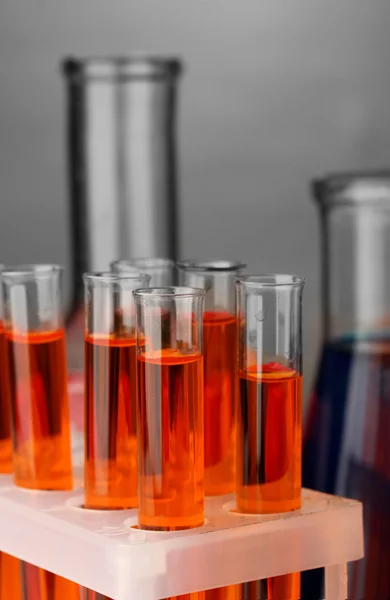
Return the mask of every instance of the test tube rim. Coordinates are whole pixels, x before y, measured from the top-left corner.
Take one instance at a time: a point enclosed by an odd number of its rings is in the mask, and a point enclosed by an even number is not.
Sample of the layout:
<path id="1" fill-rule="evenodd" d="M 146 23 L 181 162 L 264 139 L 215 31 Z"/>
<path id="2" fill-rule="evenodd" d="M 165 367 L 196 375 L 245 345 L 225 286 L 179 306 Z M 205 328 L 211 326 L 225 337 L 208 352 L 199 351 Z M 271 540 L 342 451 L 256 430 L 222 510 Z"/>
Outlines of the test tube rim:
<path id="1" fill-rule="evenodd" d="M 186 286 L 165 286 L 163 287 L 140 288 L 133 291 L 133 296 L 138 299 L 153 298 L 159 299 L 160 298 L 186 298 L 205 297 L 205 289 L 197 288 Z"/>
<path id="2" fill-rule="evenodd" d="M 176 266 L 180 270 L 194 272 L 208 272 L 223 273 L 231 271 L 239 271 L 247 266 L 243 261 L 237 260 L 237 261 L 217 259 L 207 260 L 188 259 L 186 260 L 177 262 Z"/>
<path id="3" fill-rule="evenodd" d="M 114 268 L 122 265 L 129 268 L 133 268 L 134 270 L 138 270 L 144 268 L 148 269 L 152 271 L 167 267 L 173 268 L 176 265 L 172 259 L 161 257 L 139 257 L 132 259 L 118 259 L 110 263 L 110 268 Z"/>
<path id="4" fill-rule="evenodd" d="M 135 80 L 174 79 L 182 74 L 184 68 L 182 59 L 176 56 L 152 54 L 141 51 L 136 51 L 128 55 L 116 55 L 80 57 L 69 56 L 64 59 L 61 64 L 63 73 L 72 81 L 84 81 L 89 79 L 96 80 Z"/>
<path id="5" fill-rule="evenodd" d="M 271 273 L 267 274 L 249 274 L 236 277 L 236 284 L 241 285 L 247 288 L 257 289 L 268 288 L 288 288 L 297 287 L 302 288 L 305 284 L 305 278 L 292 274 Z"/>
<path id="6" fill-rule="evenodd" d="M 83 280 L 86 285 L 90 283 L 98 284 L 102 287 L 108 287 L 119 282 L 122 282 L 138 280 L 143 285 L 148 285 L 151 279 L 149 275 L 145 273 L 137 272 L 128 273 L 122 272 L 104 271 L 99 272 L 88 272 L 83 274 Z"/>
<path id="7" fill-rule="evenodd" d="M 26 281 L 47 279 L 56 274 L 62 274 L 64 271 L 64 267 L 58 264 L 42 263 L 43 264 L 35 263 L 25 264 L 10 266 L 5 266 L 1 271 L 1 266 L 0 268 L 1 276 L 4 283 L 21 283 Z"/>

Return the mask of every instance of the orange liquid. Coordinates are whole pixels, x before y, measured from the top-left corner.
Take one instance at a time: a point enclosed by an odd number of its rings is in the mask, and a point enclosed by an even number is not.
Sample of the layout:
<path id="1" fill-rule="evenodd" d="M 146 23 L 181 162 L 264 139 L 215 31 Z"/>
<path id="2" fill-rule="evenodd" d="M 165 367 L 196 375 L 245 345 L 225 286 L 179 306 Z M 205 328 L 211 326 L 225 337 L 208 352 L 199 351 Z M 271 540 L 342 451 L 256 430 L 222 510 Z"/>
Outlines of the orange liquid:
<path id="1" fill-rule="evenodd" d="M 237 456 L 237 510 L 244 513 L 280 513 L 298 509 L 301 505 L 301 456 L 302 434 L 302 377 L 292 370 L 274 363 L 259 367 L 254 366 L 240 373 L 240 397 L 238 413 Z M 267 594 L 269 600 L 297 600 L 300 596 L 300 573 L 267 579 Z M 247 596 L 251 600 L 258 597 L 257 582 L 249 584 Z"/>
<path id="2" fill-rule="evenodd" d="M 293 574 L 276 577 L 265 580 L 249 582 L 242 585 L 242 590 L 241 595 L 237 596 L 237 600 L 300 600 L 300 573 L 293 573 Z"/>
<path id="3" fill-rule="evenodd" d="M 25 600 L 80 600 L 80 595 L 79 586 L 75 583 L 33 565 L 27 563 L 21 562 L 21 566 L 20 575 L 22 584 L 22 588 L 25 592 L 21 599 Z"/>
<path id="4" fill-rule="evenodd" d="M 41 332 L 25 334 L 6 334 L 10 372 L 11 403 L 15 433 L 14 464 L 14 480 L 16 485 L 32 489 L 55 490 L 68 490 L 72 488 L 72 480 L 69 414 L 64 334 L 63 330 L 47 332 Z"/>
<path id="5" fill-rule="evenodd" d="M 80 600 L 112 600 L 106 596 L 94 591 L 84 588 L 82 588 L 80 598 Z"/>
<path id="6" fill-rule="evenodd" d="M 140 449 L 139 456 L 139 526 L 144 529 L 173 530 L 191 528 L 204 524 L 204 486 L 203 359 L 200 354 L 190 354 L 171 349 L 147 353 L 137 357 L 139 438 Z"/>
<path id="7" fill-rule="evenodd" d="M 10 401 L 10 393 L 8 375 L 7 358 L 5 334 L 2 323 L 0 321 L 0 424 L 0 473 L 7 473 L 8 474 L 12 472 L 12 453 L 11 430 Z M 19 562 L 16 558 L 4 553 L 0 553 L 0 600 L 21 600 L 21 593 L 19 571 Z"/>
<path id="8" fill-rule="evenodd" d="M 136 392 L 136 339 L 116 339 L 112 337 L 94 336 L 87 336 L 85 341 L 86 435 L 85 492 L 85 504 L 88 508 L 105 509 L 118 509 L 133 508 L 137 506 L 138 477 L 137 468 Z"/>
<path id="9" fill-rule="evenodd" d="M 12 473 L 12 447 L 11 434 L 10 393 L 8 374 L 6 343 L 4 328 L 1 322 L 0 323 L 0 404 L 0 473 Z"/>
<path id="10" fill-rule="evenodd" d="M 173 597 L 170 597 L 164 600 L 205 600 L 205 592 L 201 591 L 203 592 L 195 592 Z"/>
<path id="11" fill-rule="evenodd" d="M 225 587 L 212 589 L 205 592 L 205 600 L 242 600 L 243 596 L 242 597 L 241 591 L 242 585 L 232 585 Z"/>
<path id="12" fill-rule="evenodd" d="M 237 385 L 237 335 L 236 318 L 228 313 L 222 312 L 206 312 L 203 319 L 204 333 L 204 414 L 205 440 L 205 495 L 220 495 L 234 492 L 235 482 L 235 408 Z"/>
<path id="13" fill-rule="evenodd" d="M 23 600 L 21 582 L 20 561 L 16 558 L 4 553 L 0 553 L 0 600 Z"/>

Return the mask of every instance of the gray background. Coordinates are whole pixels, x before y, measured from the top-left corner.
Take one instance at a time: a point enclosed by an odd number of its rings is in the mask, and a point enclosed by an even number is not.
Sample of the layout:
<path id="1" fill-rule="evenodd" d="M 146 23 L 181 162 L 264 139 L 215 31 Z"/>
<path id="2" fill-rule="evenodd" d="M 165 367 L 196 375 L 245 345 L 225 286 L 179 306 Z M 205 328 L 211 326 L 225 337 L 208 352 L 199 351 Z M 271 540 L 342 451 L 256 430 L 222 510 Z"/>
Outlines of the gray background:
<path id="1" fill-rule="evenodd" d="M 0 10 L 0 177 L 1 187 L 0 262 L 47 261 L 69 263 L 69 228 L 65 179 L 63 83 L 57 66 L 63 55 L 121 54 L 137 50 L 177 53 L 184 57 L 189 68 L 182 82 L 180 109 L 181 185 L 181 248 L 184 256 L 246 258 L 251 270 L 295 272 L 308 278 L 305 293 L 305 358 L 306 388 L 311 379 L 318 349 L 319 317 L 319 264 L 317 216 L 308 196 L 307 180 L 328 170 L 383 166 L 390 161 L 390 43 L 389 38 L 390 4 L 389 0 L 289 0 L 284 2 L 247 0 L 125 0 L 2 0 Z"/>

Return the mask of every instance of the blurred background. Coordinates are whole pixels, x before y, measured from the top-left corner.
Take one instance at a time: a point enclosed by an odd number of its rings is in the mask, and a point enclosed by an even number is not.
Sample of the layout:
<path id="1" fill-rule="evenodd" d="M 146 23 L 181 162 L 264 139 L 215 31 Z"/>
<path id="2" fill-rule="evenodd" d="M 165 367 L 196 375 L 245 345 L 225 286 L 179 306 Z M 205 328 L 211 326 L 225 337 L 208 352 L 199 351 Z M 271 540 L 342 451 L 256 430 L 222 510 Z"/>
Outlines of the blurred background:
<path id="1" fill-rule="evenodd" d="M 205 258 L 225 257 L 246 260 L 251 271 L 295 272 L 308 278 L 305 293 L 305 361 L 306 391 L 311 383 L 319 348 L 320 314 L 318 225 L 316 210 L 309 199 L 308 180 L 327 171 L 386 166 L 390 158 L 390 139 L 387 126 L 390 121 L 390 46 L 388 39 L 390 4 L 387 0 L 326 0 L 293 0 L 281 3 L 246 0 L 186 2 L 182 0 L 96 1 L 3 0 L 0 12 L 0 172 L 1 189 L 0 260 L 6 263 L 51 261 L 70 265 L 70 231 L 66 175 L 64 86 L 58 62 L 69 53 L 78 56 L 125 54 L 138 50 L 182 55 L 187 67 L 181 84 L 179 113 L 181 257 Z"/>

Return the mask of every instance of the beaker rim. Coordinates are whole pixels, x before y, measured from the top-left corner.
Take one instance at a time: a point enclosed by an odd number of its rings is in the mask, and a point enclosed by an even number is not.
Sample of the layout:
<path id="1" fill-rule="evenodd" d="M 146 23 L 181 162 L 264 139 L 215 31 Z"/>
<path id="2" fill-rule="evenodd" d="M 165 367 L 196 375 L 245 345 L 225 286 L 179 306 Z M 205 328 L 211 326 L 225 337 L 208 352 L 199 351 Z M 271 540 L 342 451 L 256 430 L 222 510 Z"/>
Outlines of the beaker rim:
<path id="1" fill-rule="evenodd" d="M 137 270 L 144 268 L 150 270 L 158 270 L 162 268 L 171 267 L 173 268 L 175 263 L 172 259 L 161 257 L 139 257 L 132 259 L 118 259 L 110 263 L 110 267 L 121 267 L 121 266 L 132 269 Z"/>
<path id="2" fill-rule="evenodd" d="M 305 278 L 291 274 L 283 274 L 271 273 L 269 274 L 249 274 L 236 277 L 236 283 L 249 288 L 260 288 L 267 287 L 265 288 L 298 287 L 303 287 L 305 283 Z"/>
<path id="3" fill-rule="evenodd" d="M 200 288 L 196 288 L 187 286 L 165 286 L 163 287 L 141 288 L 133 291 L 134 297 L 139 298 L 150 298 L 154 297 L 159 298 L 188 298 L 201 297 L 205 295 L 205 290 Z"/>
<path id="4" fill-rule="evenodd" d="M 347 204 L 351 205 L 382 204 L 390 204 L 390 170 L 383 169 L 381 170 L 331 173 L 323 177 L 315 178 L 311 183 L 311 187 L 314 199 L 322 206 L 343 205 Z"/>
<path id="5" fill-rule="evenodd" d="M 124 272 L 103 271 L 99 272 L 88 272 L 83 274 L 83 280 L 85 284 L 90 283 L 96 285 L 106 286 L 111 285 L 117 282 L 121 282 L 126 283 L 126 281 L 139 281 L 141 286 L 145 287 L 149 283 L 151 278 L 148 274 L 136 271 L 132 272 Z"/>
<path id="6" fill-rule="evenodd" d="M 201 260 L 189 259 L 191 260 L 178 261 L 176 264 L 177 268 L 183 270 L 187 271 L 206 272 L 216 272 L 237 271 L 247 267 L 247 265 L 241 261 L 221 260 L 222 259 L 210 260 Z"/>
<path id="7" fill-rule="evenodd" d="M 3 266 L 1 270 L 1 276 L 4 282 L 14 282 L 28 280 L 40 280 L 48 278 L 55 274 L 62 274 L 64 271 L 64 267 L 58 264 L 32 264 L 9 265 Z"/>
<path id="8" fill-rule="evenodd" d="M 68 78 L 95 79 L 157 79 L 173 77 L 180 75 L 183 70 L 183 61 L 178 57 L 173 56 L 155 55 L 140 51 L 127 55 L 99 56 L 93 56 L 81 58 L 77 57 L 67 57 L 62 62 L 62 68 L 63 72 Z"/>

